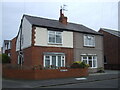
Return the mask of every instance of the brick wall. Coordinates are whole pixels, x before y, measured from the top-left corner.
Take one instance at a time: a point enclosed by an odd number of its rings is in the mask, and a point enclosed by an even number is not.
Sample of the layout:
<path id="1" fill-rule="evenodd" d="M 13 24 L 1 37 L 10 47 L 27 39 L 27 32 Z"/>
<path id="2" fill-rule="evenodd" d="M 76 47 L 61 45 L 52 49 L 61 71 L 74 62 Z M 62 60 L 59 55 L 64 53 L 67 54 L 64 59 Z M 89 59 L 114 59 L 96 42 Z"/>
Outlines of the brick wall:
<path id="1" fill-rule="evenodd" d="M 17 64 L 17 58 L 16 45 L 16 36 L 13 40 L 12 38 L 11 49 L 11 64 Z"/>
<path id="2" fill-rule="evenodd" d="M 54 47 L 43 47 L 37 46 L 33 46 L 28 48 L 27 48 L 23 50 L 24 54 L 24 65 L 30 66 L 33 65 L 43 65 L 43 58 L 44 60 L 43 56 L 44 56 L 43 52 L 60 52 L 65 53 L 65 56 L 66 66 L 70 66 L 72 64 L 73 60 L 73 49 L 69 48 Z"/>
<path id="3" fill-rule="evenodd" d="M 104 35 L 103 39 L 104 37 L 103 41 L 104 45 L 104 56 L 106 57 L 107 65 L 105 65 L 105 68 L 109 68 L 110 66 L 111 70 L 113 65 L 113 67 L 119 65 L 120 65 L 119 58 L 120 60 L 120 54 L 119 56 L 120 50 L 119 51 L 120 47 L 120 41 L 119 43 L 120 39 L 120 38 L 111 34 L 106 32 L 102 30 L 99 31 L 102 32 Z"/>
<path id="4" fill-rule="evenodd" d="M 16 79 L 31 79 L 29 80 L 33 79 L 31 80 L 37 79 L 35 80 L 48 79 L 60 78 L 71 77 L 77 77 L 88 76 L 88 68 L 83 68 L 85 69 L 66 69 L 69 71 L 65 71 L 63 72 L 59 70 L 61 69 L 57 69 L 43 70 L 22 70 L 8 69 L 3 69 L 3 77 L 11 78 Z"/>

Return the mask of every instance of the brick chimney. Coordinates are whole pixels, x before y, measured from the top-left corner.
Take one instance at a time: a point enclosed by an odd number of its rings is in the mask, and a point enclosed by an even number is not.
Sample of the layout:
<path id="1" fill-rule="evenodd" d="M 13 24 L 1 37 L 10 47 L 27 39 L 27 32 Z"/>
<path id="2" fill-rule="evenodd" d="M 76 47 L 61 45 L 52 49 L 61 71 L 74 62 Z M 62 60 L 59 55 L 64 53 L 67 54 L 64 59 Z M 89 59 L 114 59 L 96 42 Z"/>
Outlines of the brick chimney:
<path id="1" fill-rule="evenodd" d="M 63 24 L 67 25 L 67 16 L 66 18 L 62 12 L 62 9 L 60 9 L 60 13 L 59 22 L 61 22 Z"/>

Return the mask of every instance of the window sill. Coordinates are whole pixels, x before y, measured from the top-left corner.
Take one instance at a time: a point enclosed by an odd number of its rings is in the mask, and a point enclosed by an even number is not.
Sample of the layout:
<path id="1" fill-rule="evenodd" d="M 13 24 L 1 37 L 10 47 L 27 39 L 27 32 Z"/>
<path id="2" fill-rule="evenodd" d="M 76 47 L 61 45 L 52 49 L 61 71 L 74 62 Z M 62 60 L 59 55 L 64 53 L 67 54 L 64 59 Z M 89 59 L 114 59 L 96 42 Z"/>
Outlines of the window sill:
<path id="1" fill-rule="evenodd" d="M 89 67 L 89 69 L 97 69 L 97 67 Z"/>
<path id="2" fill-rule="evenodd" d="M 84 47 L 91 48 L 95 48 L 95 46 L 82 46 Z"/>
<path id="3" fill-rule="evenodd" d="M 62 45 L 62 43 L 48 43 L 48 45 Z"/>

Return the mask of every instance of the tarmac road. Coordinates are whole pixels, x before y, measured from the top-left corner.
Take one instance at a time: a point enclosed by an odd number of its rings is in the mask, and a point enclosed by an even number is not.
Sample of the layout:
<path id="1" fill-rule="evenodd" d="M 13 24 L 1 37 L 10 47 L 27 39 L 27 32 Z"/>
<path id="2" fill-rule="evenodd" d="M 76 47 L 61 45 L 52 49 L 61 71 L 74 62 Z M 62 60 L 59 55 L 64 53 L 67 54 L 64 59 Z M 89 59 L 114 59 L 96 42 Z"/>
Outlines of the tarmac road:
<path id="1" fill-rule="evenodd" d="M 112 80 L 106 80 L 98 81 L 83 83 L 71 84 L 65 85 L 53 86 L 43 87 L 46 88 L 118 88 L 118 79 L 110 79 Z"/>

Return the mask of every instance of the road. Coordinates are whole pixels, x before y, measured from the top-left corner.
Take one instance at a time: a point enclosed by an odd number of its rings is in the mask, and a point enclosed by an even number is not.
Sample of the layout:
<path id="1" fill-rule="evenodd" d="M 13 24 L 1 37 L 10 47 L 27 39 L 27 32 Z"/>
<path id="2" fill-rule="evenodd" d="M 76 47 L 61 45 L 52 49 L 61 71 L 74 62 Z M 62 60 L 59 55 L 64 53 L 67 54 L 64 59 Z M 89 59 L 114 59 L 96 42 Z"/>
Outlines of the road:
<path id="1" fill-rule="evenodd" d="M 106 80 L 98 81 L 83 83 L 71 84 L 65 85 L 53 86 L 43 87 L 46 88 L 118 88 L 118 79 L 110 79 L 112 80 Z"/>

